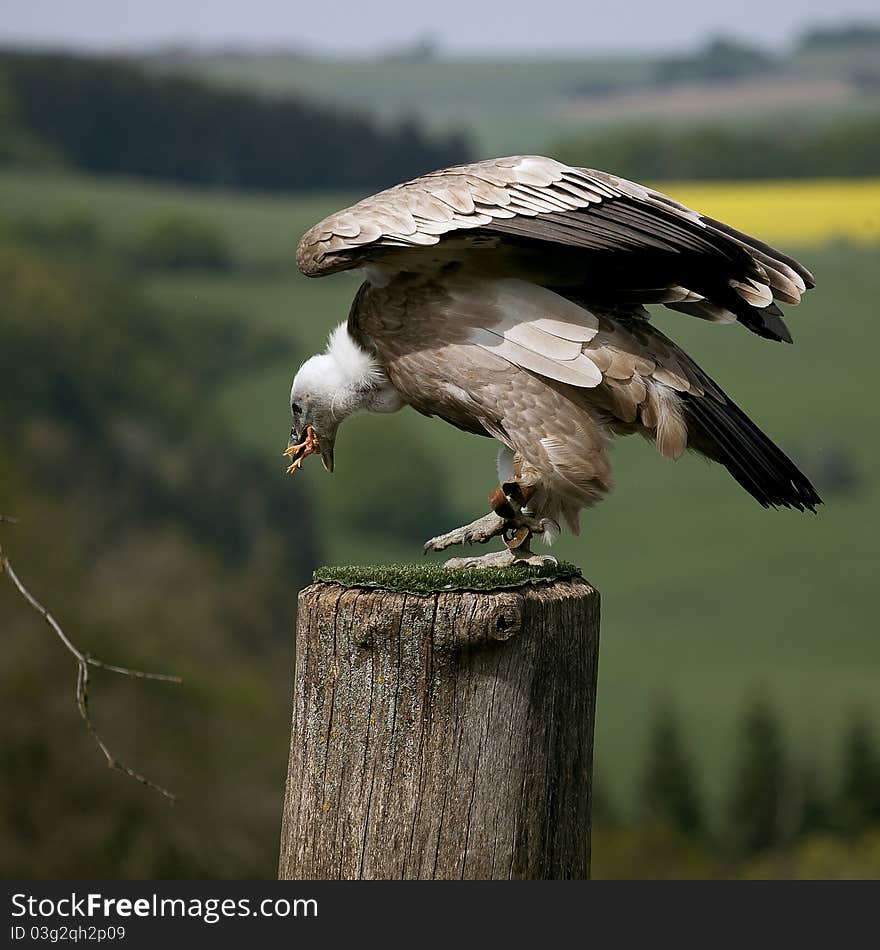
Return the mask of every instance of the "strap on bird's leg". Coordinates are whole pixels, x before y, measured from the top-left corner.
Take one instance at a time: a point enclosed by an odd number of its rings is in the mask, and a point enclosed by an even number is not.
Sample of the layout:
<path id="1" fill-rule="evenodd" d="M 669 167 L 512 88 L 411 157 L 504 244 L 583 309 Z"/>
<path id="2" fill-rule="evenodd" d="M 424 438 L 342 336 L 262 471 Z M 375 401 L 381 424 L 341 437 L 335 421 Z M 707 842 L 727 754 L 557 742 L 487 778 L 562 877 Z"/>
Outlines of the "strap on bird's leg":
<path id="1" fill-rule="evenodd" d="M 502 535 L 505 545 L 511 550 L 515 550 L 524 555 L 529 554 L 530 550 L 529 544 L 532 534 L 531 530 L 526 527 L 521 527 L 516 529 L 506 528 Z"/>
<path id="2" fill-rule="evenodd" d="M 489 502 L 492 509 L 501 517 L 505 519 L 511 520 L 516 517 L 516 512 L 501 486 L 497 486 L 489 496 Z"/>
<path id="3" fill-rule="evenodd" d="M 534 488 L 530 486 L 522 486 L 518 481 L 508 481 L 496 488 L 489 496 L 489 501 L 492 508 L 499 516 L 513 523 L 504 530 L 502 537 L 508 548 L 524 554 L 529 553 L 529 543 L 532 532 L 527 526 L 517 526 L 516 521 L 522 509 L 534 492 Z"/>

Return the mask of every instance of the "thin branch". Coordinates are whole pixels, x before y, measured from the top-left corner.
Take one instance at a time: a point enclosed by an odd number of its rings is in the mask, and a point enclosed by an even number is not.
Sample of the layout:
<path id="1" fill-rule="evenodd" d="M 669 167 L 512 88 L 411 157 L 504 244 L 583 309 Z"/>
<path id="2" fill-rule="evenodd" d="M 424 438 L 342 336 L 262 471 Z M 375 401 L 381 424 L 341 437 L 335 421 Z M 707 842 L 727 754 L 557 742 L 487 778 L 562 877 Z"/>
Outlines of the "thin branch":
<path id="1" fill-rule="evenodd" d="M 48 611 L 26 588 L 15 571 L 9 559 L 0 546 L 0 573 L 5 573 L 19 593 L 44 620 L 75 659 L 77 663 L 76 698 L 77 707 L 89 733 L 104 756 L 109 768 L 119 771 L 149 788 L 159 793 L 173 803 L 177 797 L 169 790 L 153 782 L 142 774 L 132 769 L 115 757 L 103 740 L 91 718 L 89 708 L 89 666 L 99 668 L 131 678 L 155 680 L 181 684 L 182 678 L 174 675 L 154 673 L 108 664 L 80 651 L 67 636 L 60 625 Z M 17 519 L 0 515 L 0 522 L 17 523 Z"/>

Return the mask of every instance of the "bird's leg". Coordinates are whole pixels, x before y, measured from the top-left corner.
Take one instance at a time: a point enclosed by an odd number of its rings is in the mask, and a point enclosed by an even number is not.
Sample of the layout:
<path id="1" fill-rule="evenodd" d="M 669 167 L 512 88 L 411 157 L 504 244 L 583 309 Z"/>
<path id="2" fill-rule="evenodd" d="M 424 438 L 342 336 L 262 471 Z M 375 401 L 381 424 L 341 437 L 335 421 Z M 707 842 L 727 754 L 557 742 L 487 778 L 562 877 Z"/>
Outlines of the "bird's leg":
<path id="1" fill-rule="evenodd" d="M 461 544 L 486 543 L 494 537 L 502 536 L 508 550 L 472 558 L 453 558 L 446 562 L 446 567 L 467 566 L 509 566 L 516 563 L 533 564 L 556 563 L 556 558 L 531 554 L 529 545 L 532 534 L 541 534 L 549 527 L 556 527 L 555 523 L 545 519 L 539 520 L 524 514 L 522 510 L 532 492 L 515 482 L 508 482 L 494 490 L 489 499 L 494 511 L 470 524 L 430 539 L 424 546 L 424 553 L 444 550 L 452 545 Z"/>
<path id="2" fill-rule="evenodd" d="M 431 551 L 441 551 L 453 545 L 461 545 L 479 543 L 485 543 L 505 532 L 506 520 L 493 511 L 469 524 L 430 539 L 424 546 L 424 553 Z"/>

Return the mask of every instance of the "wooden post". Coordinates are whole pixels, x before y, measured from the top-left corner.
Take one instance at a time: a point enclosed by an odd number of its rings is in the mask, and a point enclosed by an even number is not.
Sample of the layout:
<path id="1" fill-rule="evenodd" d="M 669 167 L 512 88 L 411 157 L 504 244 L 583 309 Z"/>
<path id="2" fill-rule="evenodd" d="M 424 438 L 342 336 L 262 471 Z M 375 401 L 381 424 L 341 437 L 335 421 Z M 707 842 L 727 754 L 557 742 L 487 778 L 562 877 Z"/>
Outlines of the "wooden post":
<path id="1" fill-rule="evenodd" d="M 579 577 L 500 591 L 452 591 L 421 595 L 317 583 L 299 594 L 292 738 L 282 826 L 279 877 L 285 879 L 580 879 L 589 878 L 591 777 L 599 629 L 599 594 Z"/>

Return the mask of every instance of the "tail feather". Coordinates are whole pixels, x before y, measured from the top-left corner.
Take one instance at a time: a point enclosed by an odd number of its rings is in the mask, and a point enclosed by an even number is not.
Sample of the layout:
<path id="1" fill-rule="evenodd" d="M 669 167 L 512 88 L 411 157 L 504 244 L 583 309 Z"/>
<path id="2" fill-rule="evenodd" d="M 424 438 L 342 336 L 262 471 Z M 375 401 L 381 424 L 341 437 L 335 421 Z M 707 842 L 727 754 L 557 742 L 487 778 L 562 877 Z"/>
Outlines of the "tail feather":
<path id="1" fill-rule="evenodd" d="M 699 396 L 683 394 L 682 399 L 687 421 L 689 445 L 705 456 L 724 465 L 737 482 L 764 507 L 785 507 L 815 512 L 822 501 L 813 485 L 791 460 L 738 406 L 725 396 L 721 400 L 711 395 Z"/>

